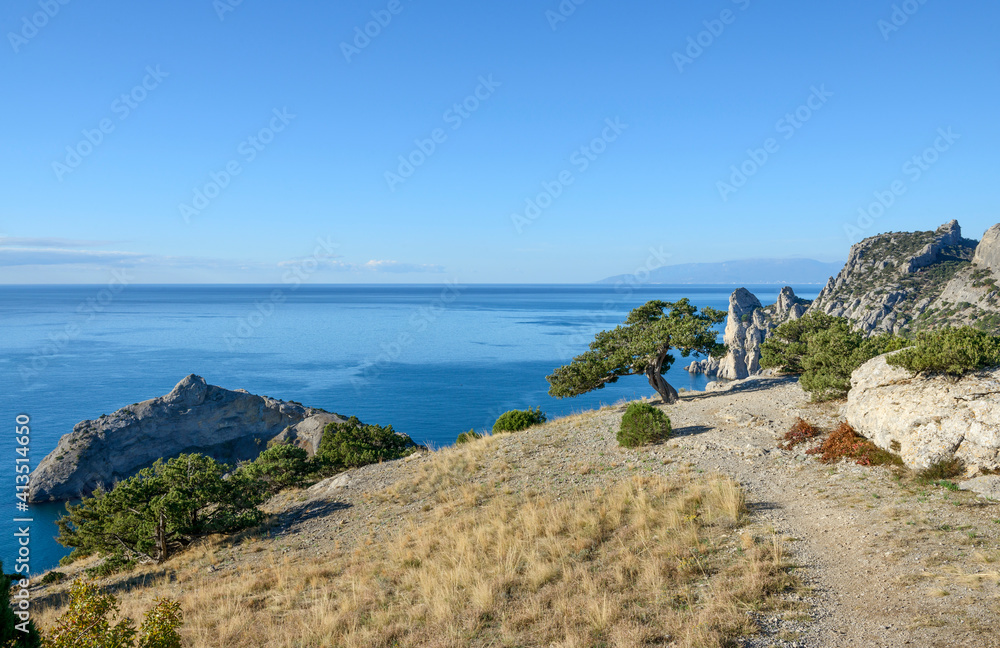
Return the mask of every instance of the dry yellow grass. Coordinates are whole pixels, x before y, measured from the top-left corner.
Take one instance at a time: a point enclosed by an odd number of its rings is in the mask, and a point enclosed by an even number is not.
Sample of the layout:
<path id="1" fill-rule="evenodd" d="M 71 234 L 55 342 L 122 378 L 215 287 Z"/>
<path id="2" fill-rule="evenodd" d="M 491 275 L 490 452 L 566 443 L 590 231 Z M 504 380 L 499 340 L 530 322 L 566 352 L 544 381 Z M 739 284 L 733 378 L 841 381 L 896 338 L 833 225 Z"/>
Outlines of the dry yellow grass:
<path id="1" fill-rule="evenodd" d="M 122 596 L 122 612 L 139 619 L 158 594 L 178 599 L 184 612 L 183 636 L 191 646 L 292 648 L 306 646 L 623 646 L 657 645 L 723 646 L 730 637 L 754 632 L 746 611 L 759 607 L 788 584 L 780 541 L 735 532 L 746 514 L 744 493 L 725 477 L 635 477 L 558 500 L 497 488 L 495 483 L 474 480 L 489 463 L 490 475 L 503 474 L 505 464 L 488 439 L 436 453 L 411 479 L 379 496 L 387 502 L 433 496 L 439 504 L 384 543 L 366 542 L 318 562 L 285 555 L 270 541 L 247 539 L 239 549 L 262 559 L 237 569 L 208 574 L 200 568 L 220 547 L 207 543 L 161 572 L 151 567 L 140 570 L 134 582 L 145 582 Z M 56 603 L 37 617 L 43 627 L 50 626 L 61 610 Z"/>

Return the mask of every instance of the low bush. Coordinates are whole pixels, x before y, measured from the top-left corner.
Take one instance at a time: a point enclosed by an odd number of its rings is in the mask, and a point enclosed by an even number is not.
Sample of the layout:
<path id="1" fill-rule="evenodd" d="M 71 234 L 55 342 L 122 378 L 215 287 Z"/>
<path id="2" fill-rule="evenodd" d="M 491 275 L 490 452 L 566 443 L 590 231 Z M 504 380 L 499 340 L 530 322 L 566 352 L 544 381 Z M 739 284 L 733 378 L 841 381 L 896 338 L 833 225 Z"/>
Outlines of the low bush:
<path id="1" fill-rule="evenodd" d="M 888 465 L 903 465 L 902 459 L 897 455 L 881 449 L 869 440 L 861 436 L 846 422 L 842 422 L 820 445 L 807 451 L 807 454 L 819 454 L 823 463 L 835 463 L 843 459 L 850 459 L 863 466 Z"/>
<path id="2" fill-rule="evenodd" d="M 45 633 L 41 644 L 45 648 L 78 648 L 82 647 L 123 648 L 181 648 L 181 638 L 177 631 L 183 621 L 181 609 L 177 602 L 166 599 L 157 599 L 156 606 L 147 612 L 140 627 L 136 629 L 133 619 L 119 616 L 119 604 L 114 595 L 102 591 L 94 585 L 78 579 L 70 589 L 70 602 L 67 610 L 59 619 L 55 627 Z"/>
<path id="3" fill-rule="evenodd" d="M 470 431 L 460 433 L 456 440 L 456 444 L 462 444 L 467 443 L 483 438 L 482 434 L 478 433 L 473 429 L 468 430 Z"/>
<path id="4" fill-rule="evenodd" d="M 946 481 L 964 474 L 966 468 L 964 462 L 954 456 L 947 459 L 943 459 L 922 470 L 918 471 L 917 476 L 917 482 L 924 484 L 937 484 L 942 481 Z"/>
<path id="5" fill-rule="evenodd" d="M 617 438 L 619 445 L 630 448 L 656 443 L 668 439 L 672 431 L 669 418 L 660 410 L 645 402 L 633 402 L 628 407 L 622 419 Z"/>
<path id="6" fill-rule="evenodd" d="M 306 450 L 290 444 L 281 443 L 270 447 L 258 456 L 256 460 L 243 466 L 240 470 L 249 478 L 263 482 L 268 493 L 275 493 L 285 488 L 301 485 L 312 471 L 313 466 L 310 461 Z"/>
<path id="7" fill-rule="evenodd" d="M 45 574 L 45 575 L 41 580 L 42 585 L 56 584 L 63 581 L 66 577 L 65 573 L 57 571 L 52 571 Z"/>
<path id="8" fill-rule="evenodd" d="M 106 578 L 121 572 L 130 570 L 137 565 L 137 560 L 127 557 L 122 554 L 113 553 L 108 555 L 101 562 L 94 566 L 85 569 L 84 571 L 89 578 Z"/>
<path id="9" fill-rule="evenodd" d="M 547 418 L 545 414 L 540 410 L 540 407 L 526 410 L 510 410 L 501 415 L 496 421 L 491 432 L 495 434 L 505 432 L 514 432 L 523 430 L 535 425 L 546 422 Z"/>
<path id="10" fill-rule="evenodd" d="M 821 431 L 810 424 L 801 418 L 797 418 L 796 422 L 792 426 L 790 430 L 783 436 L 785 443 L 779 444 L 779 448 L 785 450 L 791 450 L 796 446 L 820 435 Z"/>
<path id="11" fill-rule="evenodd" d="M 331 422 L 324 429 L 316 456 L 317 461 L 326 471 L 339 471 L 370 464 L 402 458 L 414 452 L 417 446 L 409 436 L 397 433 L 390 426 L 368 425 L 364 424 L 356 417 L 352 417 L 345 422 Z"/>
<path id="12" fill-rule="evenodd" d="M 761 367 L 776 368 L 784 372 L 801 374 L 799 381 L 803 389 L 811 394 L 812 400 L 823 401 L 846 397 L 850 387 L 851 374 L 864 363 L 878 355 L 906 347 L 911 343 L 904 338 L 883 334 L 866 338 L 859 332 L 852 330 L 848 319 L 817 313 L 780 325 L 768 340 L 761 345 Z"/>
<path id="13" fill-rule="evenodd" d="M 995 336 L 970 327 L 949 328 L 920 333 L 913 346 L 893 355 L 886 360 L 889 364 L 907 369 L 915 373 L 945 374 L 959 376 L 977 370 L 990 367 L 1000 366 L 1000 336 Z"/>

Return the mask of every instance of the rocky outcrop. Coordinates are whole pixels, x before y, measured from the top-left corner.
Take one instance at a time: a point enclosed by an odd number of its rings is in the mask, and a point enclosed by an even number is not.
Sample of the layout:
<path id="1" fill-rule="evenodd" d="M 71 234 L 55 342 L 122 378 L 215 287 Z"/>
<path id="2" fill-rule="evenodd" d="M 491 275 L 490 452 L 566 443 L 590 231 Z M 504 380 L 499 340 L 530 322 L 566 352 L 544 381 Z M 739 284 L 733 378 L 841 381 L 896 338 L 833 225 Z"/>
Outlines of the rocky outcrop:
<path id="1" fill-rule="evenodd" d="M 731 294 L 724 342 L 728 349 L 728 353 L 721 361 L 717 373 L 718 378 L 733 380 L 741 379 L 759 373 L 760 346 L 774 328 L 787 321 L 798 319 L 806 312 L 809 302 L 796 297 L 792 288 L 786 286 L 781 291 L 775 304 L 764 308 L 754 295 L 742 287 Z"/>
<path id="2" fill-rule="evenodd" d="M 29 499 L 34 502 L 69 500 L 90 494 L 100 484 L 108 487 L 160 459 L 193 452 L 202 453 L 228 464 L 254 459 L 275 437 L 284 433 L 283 440 L 297 443 L 314 453 L 323 425 L 342 418 L 322 410 L 207 384 L 203 378 L 189 374 L 169 394 L 129 406 L 95 420 L 82 421 L 61 438 L 55 450 L 43 459 L 32 475 Z"/>
<path id="3" fill-rule="evenodd" d="M 1000 278 L 1000 223 L 988 229 L 985 233 L 982 239 L 976 248 L 972 261 L 974 265 L 991 271 L 995 277 Z"/>
<path id="4" fill-rule="evenodd" d="M 910 333 L 946 325 L 973 325 L 1000 332 L 1000 295 L 995 282 L 987 278 L 1000 264 L 1000 225 L 989 229 L 982 243 L 963 238 L 960 224 L 953 219 L 933 232 L 887 233 L 865 239 L 851 248 L 847 263 L 836 277 L 832 277 L 810 308 L 811 313 L 817 311 L 850 319 L 857 329 L 868 335 L 885 332 Z"/>
<path id="5" fill-rule="evenodd" d="M 853 373 L 845 413 L 848 423 L 859 433 L 870 439 L 881 448 L 898 453 L 910 468 L 923 469 L 942 460 L 957 457 L 967 465 L 971 475 L 982 469 L 995 470 L 1000 468 L 1000 368 L 967 375 L 959 379 L 930 376 L 914 376 L 909 371 L 889 365 L 886 360 L 888 354 L 867 362 Z"/>
<path id="6" fill-rule="evenodd" d="M 687 372 L 695 374 L 703 374 L 709 376 L 715 376 L 720 368 L 721 358 L 710 357 L 704 359 L 691 362 L 685 369 Z"/>

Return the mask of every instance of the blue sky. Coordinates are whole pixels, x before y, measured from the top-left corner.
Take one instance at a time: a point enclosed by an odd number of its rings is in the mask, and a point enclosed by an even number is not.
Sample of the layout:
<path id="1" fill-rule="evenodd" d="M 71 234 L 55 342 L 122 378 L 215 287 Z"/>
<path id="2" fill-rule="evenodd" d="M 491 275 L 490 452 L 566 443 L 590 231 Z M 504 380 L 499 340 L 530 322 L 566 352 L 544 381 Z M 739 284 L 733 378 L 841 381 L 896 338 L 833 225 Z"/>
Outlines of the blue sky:
<path id="1" fill-rule="evenodd" d="M 931 229 L 955 217 L 974 238 L 1000 219 L 996 180 L 1000 4 L 988 0 L 963 2 L 859 0 L 817 3 L 716 0 L 709 2 L 506 1 L 448 2 L 369 0 L 348 3 L 185 0 L 169 3 L 10 0 L 3 9 L 0 66 L 4 91 L 0 145 L 0 283 L 105 282 L 121 271 L 135 282 L 281 282 L 290 267 L 307 268 L 312 282 L 582 282 L 646 267 L 653 248 L 669 263 L 800 256 L 830 261 L 845 259 L 851 239 L 891 230 Z"/>

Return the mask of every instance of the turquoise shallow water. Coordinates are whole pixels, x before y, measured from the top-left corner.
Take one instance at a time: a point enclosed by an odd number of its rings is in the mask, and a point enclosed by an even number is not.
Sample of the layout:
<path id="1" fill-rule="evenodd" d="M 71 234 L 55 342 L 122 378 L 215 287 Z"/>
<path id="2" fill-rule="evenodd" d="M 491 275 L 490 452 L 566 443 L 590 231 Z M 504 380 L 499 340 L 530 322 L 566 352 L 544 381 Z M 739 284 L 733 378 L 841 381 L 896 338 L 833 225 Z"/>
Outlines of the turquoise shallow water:
<path id="1" fill-rule="evenodd" d="M 1 286 L 2 396 L 0 418 L 11 432 L 2 438 L 0 464 L 11 495 L 0 501 L 0 557 L 10 572 L 15 558 L 15 416 L 30 415 L 32 468 L 77 421 L 98 417 L 134 402 L 165 394 L 185 375 L 196 372 L 213 384 L 299 402 L 396 428 L 423 443 L 447 446 L 463 430 L 488 428 L 501 412 L 538 405 L 552 417 L 653 393 L 643 377 L 629 377 L 594 393 L 562 401 L 548 397 L 546 375 L 584 350 L 595 332 L 620 324 L 629 310 L 651 299 L 673 301 L 687 296 L 697 305 L 726 309 L 732 286 L 647 286 L 626 291 L 606 285 L 440 286 L 129 286 L 114 293 L 101 286 Z M 66 551 L 52 540 L 61 505 L 32 506 L 31 570 L 50 569 Z M 707 380 L 682 371 L 689 359 L 679 358 L 666 376 L 675 387 L 702 390 Z M 781 286 L 748 287 L 765 303 L 773 303 Z M 811 299 L 820 286 L 799 286 L 795 293 Z"/>

